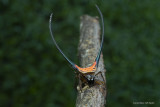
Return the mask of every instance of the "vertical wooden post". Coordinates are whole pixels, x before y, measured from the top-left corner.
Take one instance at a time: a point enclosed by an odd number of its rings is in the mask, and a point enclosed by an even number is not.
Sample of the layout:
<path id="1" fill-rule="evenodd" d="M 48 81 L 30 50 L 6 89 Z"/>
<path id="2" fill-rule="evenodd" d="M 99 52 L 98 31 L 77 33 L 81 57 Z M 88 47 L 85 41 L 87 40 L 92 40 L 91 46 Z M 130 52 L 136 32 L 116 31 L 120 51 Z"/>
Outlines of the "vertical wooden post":
<path id="1" fill-rule="evenodd" d="M 93 17 L 86 15 L 82 16 L 81 15 L 80 30 L 80 38 L 78 50 L 78 53 L 80 61 L 81 67 L 87 67 L 93 64 L 100 48 L 100 38 L 101 34 L 100 25 L 97 17 Z M 106 98 L 106 88 L 105 83 L 104 85 L 96 85 L 92 87 L 90 87 L 83 91 L 82 92 L 78 91 L 77 99 L 76 103 L 76 107 L 103 107 L 105 106 Z M 103 81 L 106 83 L 105 80 L 106 82 L 105 76 L 105 72 L 103 60 L 103 56 L 101 53 L 101 59 L 100 57 L 99 65 L 97 71 L 101 71 L 102 73 L 102 75 L 100 75 L 100 74 L 96 76 L 96 79 Z M 103 78 L 102 76 L 103 74 Z"/>

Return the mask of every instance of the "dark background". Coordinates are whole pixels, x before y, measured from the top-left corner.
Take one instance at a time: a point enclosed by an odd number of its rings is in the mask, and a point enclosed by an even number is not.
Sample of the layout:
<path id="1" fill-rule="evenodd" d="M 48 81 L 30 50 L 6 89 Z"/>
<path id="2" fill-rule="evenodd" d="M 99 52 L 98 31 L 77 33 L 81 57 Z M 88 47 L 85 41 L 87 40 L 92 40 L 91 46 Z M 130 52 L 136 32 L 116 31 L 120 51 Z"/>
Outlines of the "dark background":
<path id="1" fill-rule="evenodd" d="M 79 39 L 79 32 L 80 16 L 84 14 L 88 14 L 92 16 L 97 16 L 99 15 L 94 4 L 97 4 L 101 10 L 104 16 L 105 30 L 105 36 L 103 52 L 106 70 L 107 86 L 107 97 L 106 102 L 108 107 L 123 107 L 128 106 L 132 107 L 137 106 L 132 103 L 137 102 L 147 102 L 154 103 L 154 107 L 160 107 L 160 35 L 160 0 L 1 0 L 0 3 L 0 107 L 71 107 L 75 106 L 76 98 L 76 91 L 75 74 L 68 64 L 56 49 L 51 39 L 49 32 L 48 24 L 50 13 L 54 13 L 53 20 L 53 28 L 56 40 L 66 55 L 73 61 L 78 64 L 79 63 L 78 59 L 77 50 Z M 138 105 L 146 107 L 150 105 L 148 105 Z"/>

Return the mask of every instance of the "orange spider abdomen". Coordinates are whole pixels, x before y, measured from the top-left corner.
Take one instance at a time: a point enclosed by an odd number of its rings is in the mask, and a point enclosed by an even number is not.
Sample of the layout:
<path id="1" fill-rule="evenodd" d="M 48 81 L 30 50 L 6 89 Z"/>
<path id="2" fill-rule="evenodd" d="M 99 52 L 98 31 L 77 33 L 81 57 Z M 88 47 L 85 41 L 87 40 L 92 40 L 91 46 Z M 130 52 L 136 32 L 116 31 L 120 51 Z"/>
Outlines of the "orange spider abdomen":
<path id="1" fill-rule="evenodd" d="M 78 67 L 80 66 L 75 65 L 81 73 L 89 73 L 97 71 L 96 70 L 96 61 L 95 61 L 92 66 L 84 68 Z"/>

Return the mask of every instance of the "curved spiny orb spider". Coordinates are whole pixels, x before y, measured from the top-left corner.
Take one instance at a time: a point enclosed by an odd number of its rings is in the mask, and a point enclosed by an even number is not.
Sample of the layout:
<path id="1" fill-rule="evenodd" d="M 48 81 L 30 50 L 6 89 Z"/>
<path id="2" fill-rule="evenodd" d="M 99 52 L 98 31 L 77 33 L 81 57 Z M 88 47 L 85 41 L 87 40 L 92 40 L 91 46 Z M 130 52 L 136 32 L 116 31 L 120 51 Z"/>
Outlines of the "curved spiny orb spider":
<path id="1" fill-rule="evenodd" d="M 72 67 L 72 68 L 76 70 L 79 75 L 79 80 L 80 78 L 83 84 L 87 84 L 88 86 L 92 86 L 96 83 L 100 84 L 105 82 L 99 82 L 101 83 L 96 82 L 95 79 L 96 75 L 100 73 L 101 73 L 103 79 L 104 81 L 104 78 L 101 71 L 100 70 L 97 74 L 96 72 L 96 71 L 98 67 L 100 56 L 102 51 L 104 36 L 104 25 L 103 16 L 100 10 L 96 4 L 96 7 L 99 13 L 101 18 L 102 28 L 102 38 L 100 48 L 96 58 L 93 64 L 92 65 L 92 66 L 84 68 L 82 68 L 75 64 L 66 57 L 66 56 L 60 48 L 56 42 L 53 35 L 52 30 L 52 24 L 51 26 L 52 16 L 53 14 L 50 15 L 49 26 L 50 33 L 52 38 L 55 45 L 58 50 L 69 63 Z"/>

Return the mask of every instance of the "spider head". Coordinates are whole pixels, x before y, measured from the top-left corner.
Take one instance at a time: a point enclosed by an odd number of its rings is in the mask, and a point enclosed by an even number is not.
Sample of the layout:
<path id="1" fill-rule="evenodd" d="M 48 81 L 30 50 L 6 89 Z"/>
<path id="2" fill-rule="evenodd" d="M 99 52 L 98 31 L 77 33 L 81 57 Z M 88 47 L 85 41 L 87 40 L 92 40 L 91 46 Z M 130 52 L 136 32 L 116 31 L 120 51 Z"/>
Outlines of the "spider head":
<path id="1" fill-rule="evenodd" d="M 95 81 L 95 76 L 92 74 L 86 74 L 85 77 L 88 83 L 88 85 L 93 85 Z"/>

